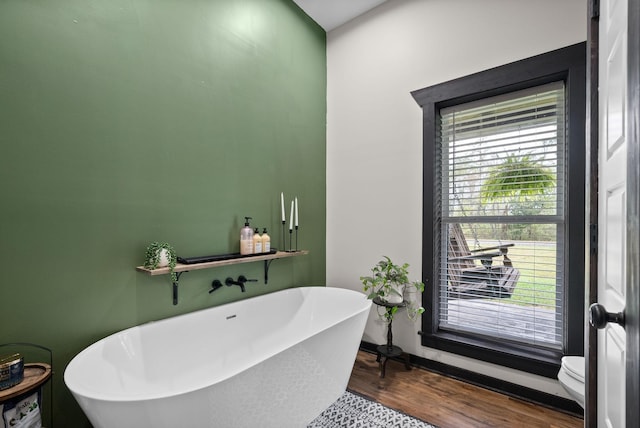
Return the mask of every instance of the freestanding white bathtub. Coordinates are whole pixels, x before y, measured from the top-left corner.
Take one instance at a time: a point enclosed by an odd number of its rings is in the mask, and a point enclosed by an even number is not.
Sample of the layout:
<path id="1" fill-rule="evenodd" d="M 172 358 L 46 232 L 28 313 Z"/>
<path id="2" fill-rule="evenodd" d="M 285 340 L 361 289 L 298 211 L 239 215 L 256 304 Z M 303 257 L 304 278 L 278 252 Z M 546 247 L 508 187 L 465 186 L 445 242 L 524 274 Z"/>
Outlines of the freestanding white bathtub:
<path id="1" fill-rule="evenodd" d="M 363 294 L 345 289 L 321 287 L 301 287 L 281 291 L 134 327 L 111 335 L 93 344 L 74 357 L 65 370 L 64 381 L 95 428 L 140 428 L 213 427 L 304 428 L 344 392 L 353 366 L 371 303 Z"/>

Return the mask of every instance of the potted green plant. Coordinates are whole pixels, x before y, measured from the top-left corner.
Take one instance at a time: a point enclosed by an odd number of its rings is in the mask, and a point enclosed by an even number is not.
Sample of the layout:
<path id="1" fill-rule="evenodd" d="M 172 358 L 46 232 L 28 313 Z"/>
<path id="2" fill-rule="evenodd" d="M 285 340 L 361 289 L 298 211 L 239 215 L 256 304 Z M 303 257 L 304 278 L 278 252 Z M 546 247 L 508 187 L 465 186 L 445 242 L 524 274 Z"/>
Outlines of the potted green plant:
<path id="1" fill-rule="evenodd" d="M 173 282 L 177 282 L 177 277 L 174 269 L 176 265 L 177 259 L 176 253 L 173 247 L 167 243 L 152 242 L 146 249 L 144 267 L 148 269 L 155 269 L 163 267 L 169 267 L 171 277 Z"/>
<path id="2" fill-rule="evenodd" d="M 399 307 L 404 301 L 404 306 L 410 319 L 415 320 L 417 316 L 423 313 L 424 310 L 415 297 L 424 291 L 424 283 L 417 281 L 410 282 L 408 268 L 410 264 L 395 265 L 389 257 L 383 255 L 384 259 L 380 261 L 373 267 L 371 276 L 361 276 L 360 279 L 363 285 L 363 289 L 369 299 L 375 299 L 386 307 L 385 313 L 380 315 L 385 321 L 390 322 L 393 318 Z"/>

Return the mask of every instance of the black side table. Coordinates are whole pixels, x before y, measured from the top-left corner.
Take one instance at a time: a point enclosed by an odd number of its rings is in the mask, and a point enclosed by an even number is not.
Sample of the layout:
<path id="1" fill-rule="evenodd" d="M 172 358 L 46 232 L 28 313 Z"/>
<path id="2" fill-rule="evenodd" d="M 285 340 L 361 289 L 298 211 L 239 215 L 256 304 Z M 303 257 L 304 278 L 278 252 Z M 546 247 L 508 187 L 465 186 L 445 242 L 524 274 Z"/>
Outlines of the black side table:
<path id="1" fill-rule="evenodd" d="M 409 363 L 409 354 L 403 352 L 403 351 L 400 347 L 393 345 L 392 323 L 392 319 L 388 318 L 389 320 L 387 330 L 387 343 L 382 345 L 377 346 L 376 350 L 377 352 L 377 358 L 376 360 L 379 364 L 381 370 L 380 375 L 381 378 L 385 378 L 386 366 L 387 361 L 391 358 L 398 357 L 404 355 L 405 368 L 408 370 L 412 369 Z M 405 301 L 398 303 L 392 303 L 384 302 L 377 297 L 373 299 L 373 303 L 379 306 L 384 307 L 387 312 L 392 310 L 394 308 L 401 308 L 406 306 L 407 302 Z"/>

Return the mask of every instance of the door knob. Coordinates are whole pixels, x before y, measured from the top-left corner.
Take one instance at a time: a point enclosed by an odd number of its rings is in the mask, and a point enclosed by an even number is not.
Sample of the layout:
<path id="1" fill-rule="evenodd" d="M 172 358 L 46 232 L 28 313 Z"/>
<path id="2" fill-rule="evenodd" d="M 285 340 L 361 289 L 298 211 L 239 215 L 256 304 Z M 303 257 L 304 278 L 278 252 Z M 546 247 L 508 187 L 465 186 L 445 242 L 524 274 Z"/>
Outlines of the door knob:
<path id="1" fill-rule="evenodd" d="M 604 306 L 598 303 L 595 303 L 590 306 L 589 311 L 589 321 L 592 326 L 598 329 L 601 329 L 605 327 L 608 322 L 613 322 L 618 324 L 624 328 L 625 324 L 625 317 L 624 312 L 615 313 L 607 312 Z"/>

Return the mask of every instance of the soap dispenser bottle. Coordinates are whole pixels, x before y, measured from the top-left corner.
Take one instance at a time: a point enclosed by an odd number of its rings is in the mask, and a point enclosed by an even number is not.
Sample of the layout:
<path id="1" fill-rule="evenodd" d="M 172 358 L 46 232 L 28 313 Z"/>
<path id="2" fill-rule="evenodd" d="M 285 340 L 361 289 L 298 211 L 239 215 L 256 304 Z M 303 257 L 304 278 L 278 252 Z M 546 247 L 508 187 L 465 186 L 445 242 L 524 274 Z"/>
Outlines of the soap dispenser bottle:
<path id="1" fill-rule="evenodd" d="M 249 224 L 249 220 L 253 217 L 245 217 L 245 226 L 241 229 L 240 242 L 240 255 L 248 255 L 253 254 L 253 237 L 254 233 L 252 229 Z"/>
<path id="2" fill-rule="evenodd" d="M 267 229 L 265 228 L 263 229 L 262 238 L 262 251 L 268 254 L 271 250 L 270 245 L 270 237 L 267 233 Z"/>
<path id="3" fill-rule="evenodd" d="M 254 254 L 258 254 L 263 252 L 262 243 L 262 237 L 260 236 L 259 229 L 256 227 L 254 231 L 253 240 L 253 250 Z"/>

